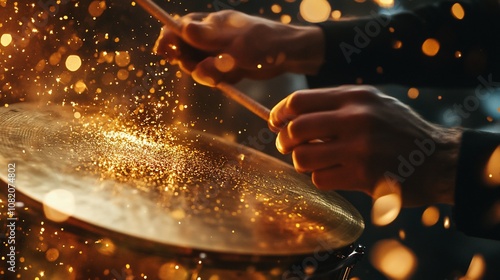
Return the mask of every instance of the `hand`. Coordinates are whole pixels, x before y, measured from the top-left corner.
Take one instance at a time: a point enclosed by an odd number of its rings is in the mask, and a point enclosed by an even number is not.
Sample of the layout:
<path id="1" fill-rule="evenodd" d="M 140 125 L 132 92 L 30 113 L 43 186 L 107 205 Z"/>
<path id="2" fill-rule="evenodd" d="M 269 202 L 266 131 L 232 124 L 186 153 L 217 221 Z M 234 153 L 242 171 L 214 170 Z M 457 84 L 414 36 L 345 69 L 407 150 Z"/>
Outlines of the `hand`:
<path id="1" fill-rule="evenodd" d="M 255 79 L 267 79 L 286 72 L 292 72 L 304 74 L 315 74 L 323 62 L 324 48 L 323 35 L 320 27 L 303 27 L 287 25 L 257 17 L 250 16 L 239 12 L 226 10 L 210 14 L 198 13 L 190 14 L 182 18 L 180 22 L 182 27 L 181 38 L 164 28 L 157 41 L 155 48 L 156 52 L 165 56 L 171 63 L 180 65 L 181 69 L 188 73 L 191 73 L 194 79 L 201 84 L 214 86 L 220 82 L 234 83 L 245 77 Z"/>
<path id="2" fill-rule="evenodd" d="M 293 162 L 297 172 L 312 173 L 313 183 L 321 190 L 357 190 L 374 196 L 376 185 L 384 179 L 399 186 L 404 206 L 417 206 L 438 203 L 453 204 L 455 172 L 461 133 L 458 129 L 448 129 L 426 122 L 408 107 L 397 100 L 381 93 L 375 88 L 363 86 L 342 86 L 344 87 L 298 91 L 283 100 L 272 109 L 269 124 L 272 131 L 279 132 L 276 144 L 279 151 L 283 153 L 292 153 Z"/>

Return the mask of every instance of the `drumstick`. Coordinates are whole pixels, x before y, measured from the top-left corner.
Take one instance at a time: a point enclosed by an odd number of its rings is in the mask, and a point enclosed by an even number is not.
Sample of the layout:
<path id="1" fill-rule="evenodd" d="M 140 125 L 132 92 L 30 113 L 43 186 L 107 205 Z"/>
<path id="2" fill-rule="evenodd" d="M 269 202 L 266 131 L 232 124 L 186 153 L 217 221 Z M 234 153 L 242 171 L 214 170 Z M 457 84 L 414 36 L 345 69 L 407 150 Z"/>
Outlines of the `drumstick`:
<path id="1" fill-rule="evenodd" d="M 225 95 L 246 108 L 250 111 L 264 120 L 268 122 L 270 111 L 269 109 L 250 97 L 243 93 L 233 86 L 226 83 L 222 82 L 215 86 Z M 158 20 L 163 24 L 170 30 L 178 36 L 181 36 L 181 24 L 151 0 L 134 0 L 152 16 Z"/>

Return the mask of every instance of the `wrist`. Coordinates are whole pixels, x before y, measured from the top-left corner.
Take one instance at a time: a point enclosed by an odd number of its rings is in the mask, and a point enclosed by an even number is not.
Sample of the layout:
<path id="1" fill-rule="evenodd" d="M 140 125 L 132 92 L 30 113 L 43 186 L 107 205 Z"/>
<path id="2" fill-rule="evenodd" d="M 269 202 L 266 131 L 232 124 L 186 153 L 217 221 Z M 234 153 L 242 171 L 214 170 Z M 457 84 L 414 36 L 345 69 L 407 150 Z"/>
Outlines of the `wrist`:
<path id="1" fill-rule="evenodd" d="M 288 40 L 283 44 L 287 58 L 284 66 L 287 71 L 300 74 L 313 75 L 317 73 L 321 67 L 324 61 L 325 49 L 325 41 L 323 32 L 319 26 L 290 26 L 295 29 Z"/>
<path id="2" fill-rule="evenodd" d="M 454 205 L 455 201 L 455 195 L 456 177 L 462 130 L 458 128 L 449 128 L 441 131 L 436 135 L 434 136 L 436 143 L 436 154 L 430 167 L 435 171 L 430 171 L 435 175 L 430 177 L 428 183 L 434 185 L 435 191 L 435 198 L 434 196 L 435 203 Z"/>

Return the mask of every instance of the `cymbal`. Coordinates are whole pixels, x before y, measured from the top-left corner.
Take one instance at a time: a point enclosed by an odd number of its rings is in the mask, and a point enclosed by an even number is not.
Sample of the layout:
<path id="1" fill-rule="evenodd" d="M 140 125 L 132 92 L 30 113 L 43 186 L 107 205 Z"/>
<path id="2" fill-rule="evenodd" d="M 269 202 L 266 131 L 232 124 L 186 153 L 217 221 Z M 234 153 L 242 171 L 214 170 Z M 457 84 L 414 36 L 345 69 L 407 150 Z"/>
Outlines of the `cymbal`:
<path id="1" fill-rule="evenodd" d="M 362 233 L 364 225 L 361 215 L 352 205 L 335 192 L 321 192 L 312 185 L 309 177 L 298 173 L 289 165 L 260 152 L 206 133 L 182 127 L 162 125 L 144 127 L 131 125 L 102 114 L 89 112 L 75 113 L 71 106 L 38 106 L 33 104 L 19 103 L 0 109 L 0 164 L 16 163 L 16 190 L 44 206 L 46 218 L 56 220 L 65 215 L 91 225 L 137 238 L 172 246 L 217 252 L 253 255 L 283 255 L 312 253 L 321 244 L 324 250 L 341 248 L 353 243 Z M 1 180 L 9 181 L 4 167 L 0 172 Z"/>

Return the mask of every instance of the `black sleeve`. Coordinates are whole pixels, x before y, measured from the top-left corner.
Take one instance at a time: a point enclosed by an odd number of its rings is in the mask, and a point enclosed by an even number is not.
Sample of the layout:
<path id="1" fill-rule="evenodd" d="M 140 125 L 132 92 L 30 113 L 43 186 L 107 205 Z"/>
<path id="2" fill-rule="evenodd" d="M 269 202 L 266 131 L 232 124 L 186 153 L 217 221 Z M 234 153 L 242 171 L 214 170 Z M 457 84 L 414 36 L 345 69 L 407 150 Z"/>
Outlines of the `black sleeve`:
<path id="1" fill-rule="evenodd" d="M 485 78 L 491 75 L 493 80 L 500 80 L 500 5 L 498 1 L 487 0 L 470 3 L 466 1 L 441 2 L 433 5 L 428 5 L 414 11 L 403 12 L 390 16 L 373 13 L 368 17 L 342 21 L 332 21 L 319 24 L 325 35 L 326 44 L 325 63 L 317 75 L 308 77 L 310 87 L 319 87 L 343 84 L 382 84 L 393 83 L 411 86 L 442 86 L 453 87 L 474 86 L 480 83 L 477 78 L 481 75 Z"/>
<path id="2" fill-rule="evenodd" d="M 500 182 L 498 178 L 500 175 L 500 170 L 495 169 L 487 171 L 486 167 L 489 161 L 497 161 L 497 167 L 500 160 L 500 155 L 495 153 L 496 156 L 492 156 L 494 151 L 500 146 L 500 134 L 496 134 L 476 131 L 465 131 L 463 135 L 457 172 L 457 180 L 455 192 L 455 196 L 454 219 L 458 230 L 472 236 L 494 239 L 500 240 Z M 490 174 L 495 178 L 489 178 Z"/>

